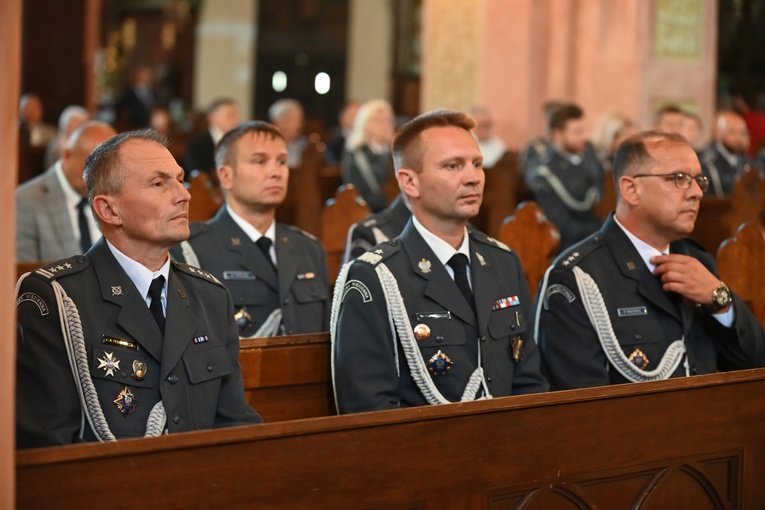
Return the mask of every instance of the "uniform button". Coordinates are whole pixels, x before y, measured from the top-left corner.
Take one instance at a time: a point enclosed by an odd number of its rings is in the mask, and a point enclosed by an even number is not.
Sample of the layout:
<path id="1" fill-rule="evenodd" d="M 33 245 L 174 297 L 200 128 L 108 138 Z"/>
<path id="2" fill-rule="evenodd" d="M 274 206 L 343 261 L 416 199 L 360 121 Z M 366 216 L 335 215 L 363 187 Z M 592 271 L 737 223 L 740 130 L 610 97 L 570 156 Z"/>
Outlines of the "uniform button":
<path id="1" fill-rule="evenodd" d="M 121 374 L 122 378 L 126 378 L 127 376 L 126 372 L 122 371 L 124 372 L 121 372 Z"/>
<path id="2" fill-rule="evenodd" d="M 289 302 L 289 298 L 285 298 L 283 302 L 283 304 L 288 305 L 290 301 Z"/>
<path id="3" fill-rule="evenodd" d="M 486 336 L 482 336 L 481 338 L 480 336 L 480 341 L 482 342 L 486 342 Z"/>
<path id="4" fill-rule="evenodd" d="M 443 336 L 439 335 L 435 337 L 436 341 L 439 342 L 443 342 L 444 338 Z"/>
<path id="5" fill-rule="evenodd" d="M 487 376 L 487 382 L 491 383 L 492 382 L 492 378 L 491 376 Z"/>
<path id="6" fill-rule="evenodd" d="M 174 375 L 170 375 L 169 377 L 168 375 L 167 381 L 171 384 L 175 384 L 177 383 L 179 379 L 178 376 Z"/>
<path id="7" fill-rule="evenodd" d="M 313 298 L 314 297 L 318 297 L 318 292 L 314 291 L 312 293 Z"/>
<path id="8" fill-rule="evenodd" d="M 173 418 L 173 421 L 175 424 L 179 424 L 180 422 L 181 421 L 179 416 L 177 415 L 176 414 Z"/>
<path id="9" fill-rule="evenodd" d="M 208 365 L 207 367 L 207 371 L 209 372 L 213 372 L 213 368 L 212 365 Z"/>
<path id="10" fill-rule="evenodd" d="M 511 321 L 510 326 L 511 330 L 515 330 L 516 326 L 514 322 L 513 324 Z"/>
<path id="11" fill-rule="evenodd" d="M 390 242 L 389 240 L 389 245 L 395 247 L 397 245 L 397 241 L 393 240 L 391 240 Z"/>
<path id="12" fill-rule="evenodd" d="M 642 335 L 640 334 L 635 334 L 634 338 L 636 339 L 634 340 L 638 340 L 638 341 L 642 339 Z"/>

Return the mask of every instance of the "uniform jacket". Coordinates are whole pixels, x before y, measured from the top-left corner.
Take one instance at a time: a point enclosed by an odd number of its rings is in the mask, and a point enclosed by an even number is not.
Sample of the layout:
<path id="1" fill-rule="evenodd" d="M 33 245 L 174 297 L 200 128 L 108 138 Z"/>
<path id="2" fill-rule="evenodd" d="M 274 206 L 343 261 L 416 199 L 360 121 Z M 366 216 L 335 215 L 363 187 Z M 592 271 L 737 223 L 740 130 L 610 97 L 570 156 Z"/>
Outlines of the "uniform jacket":
<path id="1" fill-rule="evenodd" d="M 545 391 L 549 388 L 540 372 L 538 351 L 531 333 L 531 299 L 518 257 L 469 225 L 472 281 L 477 313 L 473 312 L 452 278 L 420 235 L 410 220 L 399 238 L 377 246 L 373 253 L 382 255 L 379 264 L 385 264 L 394 275 L 405 306 L 411 329 L 422 323 L 430 328 L 429 337 L 416 341 L 426 363 L 440 351 L 452 360 L 452 368 L 442 377 L 430 376 L 443 396 L 451 402 L 460 400 L 472 372 L 477 368 L 479 344 L 488 390 L 494 397 Z M 349 413 L 424 405 L 428 403 L 412 378 L 398 335 L 392 333 L 386 302 L 375 269 L 376 264 L 357 259 L 350 267 L 339 311 L 334 347 L 334 382 L 340 413 Z M 512 356 L 512 340 L 515 336 L 522 338 L 523 356 L 517 363 Z M 503 298 L 515 298 L 518 304 L 501 308 L 496 306 Z"/>
<path id="2" fill-rule="evenodd" d="M 602 197 L 603 172 L 597 157 L 591 147 L 586 150 L 579 165 L 575 165 L 548 144 L 542 154 L 531 152 L 527 160 L 527 169 L 524 176 L 528 187 L 548 218 L 559 230 L 561 237 L 561 248 L 564 249 L 581 240 L 598 229 L 601 222 L 594 212 L 594 208 Z M 553 180 L 557 180 L 576 206 L 570 205 L 560 191 L 554 185 Z"/>
<path id="3" fill-rule="evenodd" d="M 399 194 L 394 200 L 389 207 L 378 213 L 373 214 L 362 221 L 351 226 L 344 251 L 344 263 L 351 259 L 356 258 L 379 243 L 395 238 L 400 234 L 411 216 L 411 212 Z"/>
<path id="4" fill-rule="evenodd" d="M 325 254 L 320 243 L 312 236 L 294 227 L 276 223 L 276 247 L 278 276 L 274 274 L 268 259 L 229 215 L 224 205 L 214 218 L 194 232 L 188 241 L 196 254 L 201 267 L 215 275 L 231 291 L 236 311 L 244 309 L 253 319 L 252 324 L 240 331 L 240 336 L 249 336 L 255 332 L 276 307 L 281 306 L 283 317 L 284 335 L 328 331 L 329 313 L 329 287 Z M 172 254 L 178 259 L 183 258 L 176 247 Z"/>
<path id="5" fill-rule="evenodd" d="M 712 142 L 699 156 L 703 175 L 708 176 L 710 185 L 706 195 L 724 196 L 732 194 L 734 185 L 737 177 L 745 172 L 745 167 L 752 164 L 752 160 L 745 154 L 737 154 L 738 162 L 737 166 L 732 166 L 719 150 L 716 142 Z"/>
<path id="6" fill-rule="evenodd" d="M 341 175 L 344 183 L 352 183 L 357 189 L 360 195 L 369 205 L 373 212 L 380 212 L 388 206 L 387 200 L 383 192 L 387 181 L 392 176 L 392 160 L 389 151 L 378 155 L 365 145 L 353 151 L 344 151 L 341 162 Z M 377 185 L 377 190 L 373 189 L 365 178 L 357 162 L 357 158 L 366 160 Z"/>
<path id="7" fill-rule="evenodd" d="M 56 262 L 31 273 L 23 282 L 17 299 L 18 331 L 17 440 L 20 448 L 65 444 L 80 441 L 81 408 L 62 334 L 57 303 L 52 288 L 53 281 L 58 282 L 73 301 L 79 313 L 90 372 L 100 405 L 110 428 L 116 439 L 144 436 L 148 416 L 153 406 L 161 399 L 166 409 L 167 428 L 170 433 L 256 423 L 263 421 L 246 403 L 238 359 L 239 342 L 229 293 L 206 272 L 173 262 L 169 274 L 165 333 L 163 337 L 144 299 L 112 254 L 102 238 L 85 254 Z M 134 394 L 137 405 L 131 414 L 123 417 L 114 401 L 126 386 Z M 110 372 L 102 365 L 110 359 L 119 361 L 119 368 Z M 92 442 L 95 437 L 86 422 L 83 440 Z M 143 378 L 136 376 L 136 362 L 145 364 Z"/>
<path id="8" fill-rule="evenodd" d="M 593 278 L 603 297 L 616 338 L 625 356 L 639 355 L 638 348 L 649 362 L 640 368 L 649 371 L 655 369 L 671 343 L 684 337 L 687 351 L 688 371 L 691 375 L 761 366 L 765 363 L 762 328 L 740 299 L 734 295 L 735 321 L 731 328 L 724 327 L 702 307 L 696 307 L 676 294 L 663 292 L 658 279 L 651 273 L 626 235 L 611 216 L 601 230 L 561 255 L 557 260 L 542 283 L 537 297 L 538 337 L 544 368 L 553 389 L 581 388 L 627 382 L 609 363 L 583 305 L 573 271 L 577 266 Z M 683 239 L 670 244 L 670 252 L 688 255 L 698 259 L 712 272 L 716 273 L 712 257 L 695 241 Z M 671 377 L 685 376 L 686 370 L 681 362 Z"/>
<path id="9" fill-rule="evenodd" d="M 78 238 L 73 230 L 64 192 L 53 166 L 43 174 L 21 185 L 16 192 L 16 219 L 17 223 L 16 240 L 17 261 L 51 261 L 82 253 Z"/>

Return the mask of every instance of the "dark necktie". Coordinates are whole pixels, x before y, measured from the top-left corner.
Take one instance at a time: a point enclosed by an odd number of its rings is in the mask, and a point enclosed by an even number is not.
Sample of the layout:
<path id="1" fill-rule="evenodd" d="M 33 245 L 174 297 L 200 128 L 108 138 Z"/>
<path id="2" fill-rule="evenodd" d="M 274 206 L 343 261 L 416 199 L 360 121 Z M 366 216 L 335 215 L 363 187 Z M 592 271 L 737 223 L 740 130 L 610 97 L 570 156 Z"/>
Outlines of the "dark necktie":
<path id="1" fill-rule="evenodd" d="M 265 256 L 268 261 L 275 272 L 277 271 L 276 267 L 273 262 L 273 259 L 271 258 L 270 249 L 272 242 L 268 237 L 262 236 L 256 241 L 256 245 L 258 246 Z"/>
<path id="2" fill-rule="evenodd" d="M 467 274 L 468 260 L 465 254 L 457 253 L 447 262 L 454 272 L 454 280 L 463 295 L 473 310 L 475 310 L 474 297 L 469 283 Z"/>
<path id="3" fill-rule="evenodd" d="M 88 199 L 83 197 L 77 205 L 78 223 L 80 234 L 80 242 L 82 253 L 85 253 L 91 247 L 92 243 L 89 226 L 86 215 L 86 209 L 88 206 Z"/>
<path id="4" fill-rule="evenodd" d="M 159 276 L 152 281 L 149 290 L 149 296 L 151 300 L 149 308 L 163 335 L 164 335 L 165 322 L 165 318 L 161 299 L 161 295 L 165 280 L 164 276 Z"/>

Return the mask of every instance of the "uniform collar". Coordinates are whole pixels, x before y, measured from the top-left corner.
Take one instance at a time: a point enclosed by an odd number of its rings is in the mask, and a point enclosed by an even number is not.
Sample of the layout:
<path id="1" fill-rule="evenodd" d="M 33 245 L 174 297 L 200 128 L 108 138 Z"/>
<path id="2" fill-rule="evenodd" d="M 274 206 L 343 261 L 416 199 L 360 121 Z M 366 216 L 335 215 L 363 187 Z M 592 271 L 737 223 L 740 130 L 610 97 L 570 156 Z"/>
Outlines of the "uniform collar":
<path id="1" fill-rule="evenodd" d="M 148 302 L 148 293 L 152 280 L 159 276 L 163 276 L 165 280 L 162 296 L 163 305 L 166 302 L 167 287 L 169 279 L 170 259 L 169 255 L 160 269 L 156 271 L 152 271 L 138 262 L 130 258 L 115 247 L 112 243 L 105 239 L 108 247 L 119 264 L 136 287 L 140 295 Z"/>
<path id="2" fill-rule="evenodd" d="M 669 244 L 661 251 L 643 241 L 630 232 L 626 227 L 619 222 L 619 221 L 615 214 L 613 217 L 615 222 L 627 236 L 648 268 L 651 273 L 654 273 L 655 265 L 650 262 L 650 259 L 655 256 L 669 253 Z"/>
<path id="3" fill-rule="evenodd" d="M 426 243 L 431 249 L 442 264 L 446 266 L 448 262 L 455 253 L 461 253 L 467 256 L 469 263 L 470 261 L 469 240 L 466 227 L 464 230 L 463 239 L 459 249 L 456 250 L 444 240 L 432 233 L 422 225 L 413 214 L 412 219 L 413 225 Z"/>

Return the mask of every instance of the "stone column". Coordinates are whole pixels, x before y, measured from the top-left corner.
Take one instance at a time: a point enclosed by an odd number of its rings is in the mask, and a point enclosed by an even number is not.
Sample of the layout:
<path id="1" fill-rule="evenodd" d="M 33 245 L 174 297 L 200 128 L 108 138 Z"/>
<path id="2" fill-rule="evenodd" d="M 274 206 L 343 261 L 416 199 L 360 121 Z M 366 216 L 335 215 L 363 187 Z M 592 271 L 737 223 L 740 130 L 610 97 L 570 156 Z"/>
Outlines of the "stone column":
<path id="1" fill-rule="evenodd" d="M 203 110 L 214 100 L 221 97 L 231 98 L 239 102 L 244 120 L 252 118 L 256 68 L 255 61 L 257 38 L 257 26 L 258 0 L 209 0 L 204 2 L 200 10 L 196 33 L 194 92 L 194 108 L 199 111 Z"/>
<path id="2" fill-rule="evenodd" d="M 392 37 L 392 9 L 390 1 L 351 0 L 349 4 L 349 19 L 346 72 L 346 98 L 350 100 L 366 101 L 372 99 L 391 99 L 391 73 L 393 46 Z"/>

